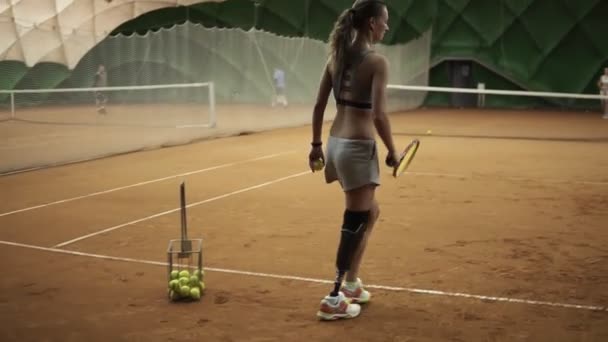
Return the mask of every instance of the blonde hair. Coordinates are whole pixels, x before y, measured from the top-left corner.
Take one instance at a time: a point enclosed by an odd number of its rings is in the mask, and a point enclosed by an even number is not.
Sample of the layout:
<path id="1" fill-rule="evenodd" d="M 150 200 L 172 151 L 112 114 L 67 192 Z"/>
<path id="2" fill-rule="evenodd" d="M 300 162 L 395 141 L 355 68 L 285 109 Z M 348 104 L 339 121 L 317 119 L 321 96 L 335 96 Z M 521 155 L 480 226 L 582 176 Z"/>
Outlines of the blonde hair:
<path id="1" fill-rule="evenodd" d="M 334 77 L 339 77 L 342 72 L 344 60 L 348 53 L 352 45 L 354 37 L 354 32 L 362 29 L 367 22 L 371 18 L 380 16 L 386 5 L 383 0 L 357 0 L 350 9 L 347 9 L 342 12 L 335 23 L 329 39 L 330 49 L 330 64 L 333 69 Z"/>

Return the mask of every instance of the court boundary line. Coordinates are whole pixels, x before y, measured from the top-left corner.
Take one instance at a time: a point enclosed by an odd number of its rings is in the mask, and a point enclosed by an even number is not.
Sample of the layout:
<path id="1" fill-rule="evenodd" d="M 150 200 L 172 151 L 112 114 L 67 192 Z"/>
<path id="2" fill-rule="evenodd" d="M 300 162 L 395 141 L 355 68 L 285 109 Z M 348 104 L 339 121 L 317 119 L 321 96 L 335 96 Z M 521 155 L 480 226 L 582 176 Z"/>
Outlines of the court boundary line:
<path id="1" fill-rule="evenodd" d="M 67 199 L 59 200 L 43 204 L 15 210 L 8 212 L 0 213 L 0 217 L 2 217 L 64 203 L 65 203 L 118 191 L 131 188 L 150 184 L 180 177 L 206 172 L 250 162 L 258 161 L 272 158 L 284 155 L 295 153 L 295 149 L 290 151 L 277 153 L 236 162 L 228 163 L 165 177 L 136 183 L 129 185 L 95 192 L 84 195 L 72 197 Z M 608 185 L 608 181 L 591 181 L 571 180 L 549 179 L 531 178 L 523 177 L 507 176 L 505 177 L 497 177 L 505 180 L 520 181 L 533 181 L 549 183 L 569 183 L 589 185 Z M 426 172 L 406 171 L 406 173 L 416 176 L 447 177 L 449 178 L 472 179 L 477 177 L 473 175 L 455 174 L 446 173 Z M 484 178 L 482 175 L 477 178 Z"/>
<path id="2" fill-rule="evenodd" d="M 228 197 L 257 189 L 280 182 L 312 173 L 312 171 L 309 170 L 297 173 L 275 179 L 258 184 L 213 197 L 186 205 L 186 209 L 192 207 L 211 202 Z M 78 237 L 71 240 L 62 242 L 53 246 L 53 248 L 59 248 L 102 234 L 109 232 L 131 225 L 169 214 L 174 212 L 181 211 L 180 207 L 169 210 L 125 223 L 106 228 L 92 233 Z"/>
<path id="3" fill-rule="evenodd" d="M 406 171 L 405 173 L 417 176 L 445 177 L 450 178 L 470 179 L 470 180 L 487 178 L 495 180 L 497 179 L 501 180 L 518 181 L 531 181 L 545 183 L 551 183 L 555 184 L 560 183 L 569 183 L 587 185 L 599 185 L 603 186 L 608 185 L 608 181 L 595 181 L 577 180 L 555 179 L 548 178 L 544 179 L 540 178 L 535 178 L 512 176 L 503 176 L 495 175 L 497 176 L 479 174 L 475 175 L 454 174 L 448 173 Z"/>
<path id="4" fill-rule="evenodd" d="M 447 133 L 443 134 L 439 133 L 429 133 L 425 134 L 420 132 L 419 133 L 409 132 L 397 132 L 392 135 L 401 136 L 435 137 L 442 138 L 451 138 L 474 139 L 504 140 L 528 141 L 533 142 L 552 142 L 575 143 L 604 143 L 608 141 L 608 137 L 603 136 L 601 137 L 591 137 L 587 138 L 583 137 L 544 137 L 540 136 L 536 137 L 530 136 L 518 136 L 498 135 L 494 136 L 486 135 L 460 134 L 451 134 Z"/>
<path id="5" fill-rule="evenodd" d="M 131 188 L 150 184 L 164 181 L 177 178 L 216 170 L 246 163 L 269 159 L 280 156 L 295 153 L 294 149 L 289 151 L 276 153 L 240 161 L 222 164 L 201 169 L 170 176 L 150 180 L 136 183 L 129 185 L 95 192 L 84 195 L 77 196 L 66 199 L 60 200 L 11 211 L 10 212 L 0 213 L 0 217 L 8 216 L 14 214 L 33 210 L 83 199 L 114 192 Z"/>
<path id="6" fill-rule="evenodd" d="M 596 305 L 575 304 L 536 300 L 530 300 L 517 298 L 494 296 L 472 294 L 461 292 L 453 292 L 437 290 L 370 284 L 366 284 L 366 287 L 388 291 L 439 296 L 471 299 L 483 301 L 524 304 L 528 305 L 554 307 L 600 312 L 608 312 L 608 307 Z M 133 258 L 119 257 L 68 250 L 56 248 L 49 248 L 45 247 L 0 240 L 0 244 L 10 246 L 43 251 L 48 252 L 93 258 L 105 260 L 136 263 L 167 267 L 168 263 L 164 262 Z M 305 277 L 258 272 L 247 271 L 210 267 L 203 267 L 205 271 L 275 279 L 290 280 L 322 284 L 333 284 L 334 280 L 329 280 Z M 188 265 L 178 265 L 184 267 Z"/>

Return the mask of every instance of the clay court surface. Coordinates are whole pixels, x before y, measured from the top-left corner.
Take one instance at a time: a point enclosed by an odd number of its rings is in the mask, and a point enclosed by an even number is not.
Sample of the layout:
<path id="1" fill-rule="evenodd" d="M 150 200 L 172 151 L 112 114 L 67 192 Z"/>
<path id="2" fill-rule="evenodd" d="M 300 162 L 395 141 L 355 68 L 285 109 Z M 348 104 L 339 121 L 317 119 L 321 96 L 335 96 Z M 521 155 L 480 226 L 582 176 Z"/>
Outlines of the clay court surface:
<path id="1" fill-rule="evenodd" d="M 0 341 L 536 341 L 608 341 L 608 120 L 602 120 L 599 113 L 457 110 L 424 110 L 391 115 L 397 145 L 403 146 L 416 136 L 423 142 L 410 171 L 396 181 L 384 167 L 378 195 L 382 215 L 370 241 L 361 276 L 374 297 L 356 320 L 320 323 L 315 316 L 320 299 L 329 291 L 343 210 L 343 196 L 337 184 L 326 185 L 321 174 L 306 170 L 311 126 L 292 127 L 142 151 L 0 177 Z M 52 160 L 60 143 L 71 142 L 73 151 L 94 151 L 103 137 L 121 136 L 121 127 L 104 126 L 103 134 L 95 125 L 55 125 L 6 120 L 0 124 L 4 139 L 3 160 L 23 167 L 38 154 Z M 166 250 L 169 239 L 179 238 L 179 184 L 186 181 L 190 238 L 203 238 L 207 290 L 199 303 L 170 303 L 166 296 Z M 260 112 L 250 123 L 294 114 L 308 119 L 308 111 Z M 155 128 L 137 128 L 143 136 L 152 136 Z M 38 136 L 46 134 L 47 149 L 41 148 Z M 19 141 L 32 143 L 15 151 Z M 379 147 L 382 161 L 387 152 Z"/>

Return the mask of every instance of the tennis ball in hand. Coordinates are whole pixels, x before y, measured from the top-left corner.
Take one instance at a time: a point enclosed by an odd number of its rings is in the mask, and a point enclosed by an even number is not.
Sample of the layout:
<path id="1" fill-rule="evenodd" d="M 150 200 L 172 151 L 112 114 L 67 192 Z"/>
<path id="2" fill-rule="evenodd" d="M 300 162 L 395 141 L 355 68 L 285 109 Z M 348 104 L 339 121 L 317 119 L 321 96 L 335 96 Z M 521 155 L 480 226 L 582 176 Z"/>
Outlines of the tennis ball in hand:
<path id="1" fill-rule="evenodd" d="M 194 287 L 190 289 L 190 297 L 194 299 L 199 300 L 201 297 L 201 293 L 199 289 L 200 288 Z"/>
<path id="2" fill-rule="evenodd" d="M 312 166 L 314 171 L 319 171 L 323 169 L 324 165 L 324 163 L 322 159 L 318 159 L 312 162 Z"/>

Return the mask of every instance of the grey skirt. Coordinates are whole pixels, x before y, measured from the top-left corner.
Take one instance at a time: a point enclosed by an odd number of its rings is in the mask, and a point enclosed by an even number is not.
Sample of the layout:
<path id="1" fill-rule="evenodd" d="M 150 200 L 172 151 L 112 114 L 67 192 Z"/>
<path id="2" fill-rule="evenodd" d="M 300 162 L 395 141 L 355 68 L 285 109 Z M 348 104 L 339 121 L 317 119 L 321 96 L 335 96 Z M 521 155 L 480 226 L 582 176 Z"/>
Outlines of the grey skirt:
<path id="1" fill-rule="evenodd" d="M 375 140 L 367 139 L 346 139 L 329 136 L 326 153 L 325 179 L 328 184 L 338 180 L 344 191 L 347 191 L 371 184 L 376 186 L 380 184 L 379 166 L 377 149 Z"/>

